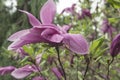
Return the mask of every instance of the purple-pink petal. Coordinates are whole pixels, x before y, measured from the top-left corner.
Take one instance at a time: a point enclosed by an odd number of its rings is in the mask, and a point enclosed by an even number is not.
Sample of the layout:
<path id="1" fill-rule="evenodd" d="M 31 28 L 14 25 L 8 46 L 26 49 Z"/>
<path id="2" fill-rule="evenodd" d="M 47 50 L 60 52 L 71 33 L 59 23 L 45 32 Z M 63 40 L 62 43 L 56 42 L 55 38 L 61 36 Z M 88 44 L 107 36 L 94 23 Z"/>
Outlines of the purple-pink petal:
<path id="1" fill-rule="evenodd" d="M 8 50 L 16 50 L 24 45 L 28 43 L 29 42 L 26 42 L 22 40 L 19 39 L 13 42 L 13 43 L 8 46 Z"/>
<path id="2" fill-rule="evenodd" d="M 34 16 L 30 13 L 26 11 L 22 10 L 18 10 L 21 12 L 25 13 L 28 17 L 30 24 L 34 27 L 42 25 L 41 24 L 39 20 Z"/>
<path id="3" fill-rule="evenodd" d="M 59 43 L 63 40 L 63 36 L 61 35 L 60 34 L 57 30 L 50 28 L 52 29 L 47 29 L 42 32 L 41 35 L 43 37 L 45 37 L 43 38 L 51 42 Z"/>
<path id="4" fill-rule="evenodd" d="M 92 18 L 92 16 L 89 9 L 82 9 L 82 15 L 83 17 L 88 16 L 86 17 Z"/>
<path id="5" fill-rule="evenodd" d="M 31 74 L 34 70 L 32 67 L 33 66 L 27 65 L 21 68 L 16 69 L 10 74 L 17 79 L 22 79 L 26 77 Z"/>
<path id="6" fill-rule="evenodd" d="M 40 34 L 42 32 L 37 32 L 42 30 L 37 30 L 31 29 L 31 31 L 27 34 L 21 37 L 20 39 L 26 41 L 28 41 L 32 43 L 33 41 L 33 43 L 36 42 L 40 42 L 44 41 L 44 40 Z"/>
<path id="7" fill-rule="evenodd" d="M 65 12 L 73 14 L 75 13 L 75 8 L 76 4 L 72 4 L 72 6 L 64 9 L 61 13 L 62 14 Z"/>
<path id="8" fill-rule="evenodd" d="M 39 76 L 35 77 L 31 80 L 47 80 L 43 77 Z"/>
<path id="9" fill-rule="evenodd" d="M 102 25 L 101 26 L 101 30 L 104 34 L 107 33 L 111 35 L 112 35 L 112 32 L 116 31 L 115 28 L 112 27 L 109 23 L 107 19 L 104 19 Z"/>
<path id="10" fill-rule="evenodd" d="M 23 49 L 22 47 L 19 48 L 14 51 L 20 54 L 18 55 L 22 58 L 23 58 L 28 55 Z"/>
<path id="11" fill-rule="evenodd" d="M 62 27 L 62 31 L 65 33 L 66 33 L 70 30 L 71 26 L 67 25 L 63 25 Z"/>
<path id="12" fill-rule="evenodd" d="M 42 57 L 42 52 L 40 55 L 39 53 L 36 57 L 36 64 L 39 65 Z"/>
<path id="13" fill-rule="evenodd" d="M 78 34 L 65 34 L 63 35 L 64 37 L 63 43 L 67 46 L 67 48 L 74 52 L 78 54 L 87 54 L 88 52 L 88 44 L 86 40 L 82 35 Z"/>
<path id="14" fill-rule="evenodd" d="M 58 34 L 59 33 L 60 34 L 58 30 L 54 27 L 44 26 L 40 25 L 42 26 L 38 28 L 38 27 L 33 28 L 29 29 L 23 34 L 20 35 L 18 34 L 25 31 L 20 31 L 12 35 L 14 36 L 10 39 L 12 40 L 13 38 L 14 42 L 10 45 L 9 44 L 8 50 L 14 50 L 23 46 L 24 45 L 34 43 L 39 43 L 43 42 L 47 43 L 45 42 L 49 43 L 49 41 L 55 42 L 59 42 L 62 38 L 62 36 L 58 35 L 54 35 L 57 33 Z M 15 39 L 16 37 L 16 41 Z"/>
<path id="15" fill-rule="evenodd" d="M 0 75 L 4 75 L 10 73 L 15 70 L 15 67 L 11 66 L 6 66 L 8 67 L 0 67 Z"/>
<path id="16" fill-rule="evenodd" d="M 22 30 L 15 33 L 11 35 L 8 39 L 10 41 L 14 41 L 21 37 L 22 36 L 28 33 L 29 31 L 29 29 L 25 29 L 27 30 Z"/>
<path id="17" fill-rule="evenodd" d="M 45 29 L 33 28 L 28 30 L 30 31 L 24 35 L 23 36 L 19 35 L 17 35 L 21 37 L 15 41 L 10 45 L 9 44 L 8 50 L 13 50 L 23 46 L 24 45 L 32 43 L 44 42 L 46 41 L 42 38 L 41 34 L 42 30 L 43 30 Z"/>
<path id="18" fill-rule="evenodd" d="M 56 6 L 54 2 L 52 1 L 54 0 L 48 0 L 41 9 L 40 13 L 40 17 L 43 24 L 51 24 L 55 16 L 56 12 Z"/>

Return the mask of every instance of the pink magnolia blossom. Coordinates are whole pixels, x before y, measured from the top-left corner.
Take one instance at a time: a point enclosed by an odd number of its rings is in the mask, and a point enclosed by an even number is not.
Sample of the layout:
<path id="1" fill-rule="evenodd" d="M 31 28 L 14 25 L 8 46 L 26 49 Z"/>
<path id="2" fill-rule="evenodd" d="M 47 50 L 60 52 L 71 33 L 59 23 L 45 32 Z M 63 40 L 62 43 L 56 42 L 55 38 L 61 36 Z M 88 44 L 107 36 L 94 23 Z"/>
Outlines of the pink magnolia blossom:
<path id="1" fill-rule="evenodd" d="M 14 78 L 18 79 L 22 79 L 26 77 L 32 73 L 34 72 L 38 72 L 40 70 L 38 66 L 38 68 L 34 65 L 30 66 L 32 65 L 26 65 L 26 66 L 19 68 L 15 68 L 14 66 L 0 67 L 0 75 L 11 74 Z M 38 71 L 38 69 L 39 69 L 39 70 Z"/>
<path id="2" fill-rule="evenodd" d="M 35 72 L 39 72 L 41 70 L 39 66 L 39 64 L 41 60 L 42 54 L 38 54 L 40 55 L 37 55 L 35 61 L 36 59 L 35 63 L 36 61 L 36 65 L 26 65 L 20 68 L 16 68 L 12 66 L 2 67 L 0 67 L 0 75 L 4 75 L 9 73 L 10 74 L 15 78 L 18 79 L 22 79 L 26 77 Z"/>
<path id="3" fill-rule="evenodd" d="M 65 8 L 61 13 L 62 14 L 65 12 L 73 14 L 77 13 L 75 12 L 75 8 L 76 4 L 72 4 L 72 6 L 70 7 Z"/>
<path id="4" fill-rule="evenodd" d="M 88 18 L 92 19 L 92 14 L 91 14 L 89 9 L 83 9 L 82 8 L 81 13 L 82 14 L 78 13 L 78 19 L 84 19 L 86 17 L 90 17 Z"/>
<path id="5" fill-rule="evenodd" d="M 40 15 L 41 20 L 40 21 L 36 18 L 30 13 L 26 11 L 20 10 L 22 12 L 26 14 L 27 14 L 30 24 L 34 27 L 29 29 L 19 31 L 15 33 L 8 38 L 8 40 L 14 42 L 7 48 L 10 50 L 15 50 L 23 46 L 24 45 L 34 43 L 47 43 L 54 46 L 62 45 L 66 45 L 68 49 L 75 53 L 82 54 L 87 54 L 88 52 L 88 44 L 86 40 L 82 35 L 78 34 L 70 34 L 66 32 L 70 29 L 70 26 L 66 25 L 62 27 L 58 26 L 57 26 L 54 24 L 52 22 L 55 16 L 56 12 L 56 7 L 54 2 L 52 1 L 54 0 L 48 0 L 41 9 L 40 14 Z"/>
<path id="6" fill-rule="evenodd" d="M 110 25 L 107 19 L 104 19 L 102 24 L 101 27 L 102 25 L 101 30 L 104 34 L 107 33 L 110 35 L 112 35 L 112 34 L 115 30 L 116 29 L 111 26 L 113 25 Z"/>
<path id="7" fill-rule="evenodd" d="M 39 64 L 41 60 L 42 54 L 40 54 L 36 56 L 35 61 L 36 65 L 25 65 L 24 67 L 18 68 L 17 68 L 13 71 L 12 71 L 11 75 L 17 79 L 22 79 L 30 75 L 31 73 L 38 72 L 42 69 L 39 68 Z"/>
<path id="8" fill-rule="evenodd" d="M 76 4 L 74 4 L 70 7 L 68 7 L 64 9 L 61 13 L 62 15 L 64 12 L 68 13 L 72 14 L 72 15 L 77 17 L 79 19 L 84 19 L 86 17 L 90 17 L 88 18 L 92 19 L 92 14 L 91 14 L 89 9 L 83 9 L 81 10 L 81 14 L 75 11 L 75 8 Z"/>
<path id="9" fill-rule="evenodd" d="M 102 25 L 101 26 L 101 30 L 104 34 L 108 34 L 108 35 L 112 41 L 113 37 L 113 32 L 117 30 L 111 25 L 107 19 L 104 19 Z"/>
<path id="10" fill-rule="evenodd" d="M 32 65 L 34 66 L 28 65 L 25 66 L 17 69 L 13 70 L 15 71 L 12 71 L 11 75 L 15 78 L 18 79 L 22 79 L 26 77 L 32 73 L 34 72 L 38 72 L 38 68 L 37 70 L 36 66 Z"/>
<path id="11" fill-rule="evenodd" d="M 116 35 L 114 39 L 112 41 L 110 48 L 110 53 L 112 57 L 113 57 L 117 56 L 120 52 L 120 34 L 119 34 L 117 35 Z"/>

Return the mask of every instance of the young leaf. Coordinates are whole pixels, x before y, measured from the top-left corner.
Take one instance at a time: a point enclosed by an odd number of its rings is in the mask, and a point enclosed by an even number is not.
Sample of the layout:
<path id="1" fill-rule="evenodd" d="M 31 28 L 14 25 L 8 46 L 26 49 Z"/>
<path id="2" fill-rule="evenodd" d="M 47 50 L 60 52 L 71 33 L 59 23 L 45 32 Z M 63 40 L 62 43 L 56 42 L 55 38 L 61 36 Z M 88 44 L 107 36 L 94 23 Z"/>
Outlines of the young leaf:
<path id="1" fill-rule="evenodd" d="M 34 53 L 34 50 L 32 46 L 30 44 L 29 46 L 25 45 L 26 46 L 23 46 L 24 51 L 30 55 L 28 56 L 31 56 L 32 57 Z"/>
<path id="2" fill-rule="evenodd" d="M 90 51 L 92 54 L 96 53 L 96 52 L 100 47 L 101 46 L 102 46 L 103 41 L 104 43 L 104 36 L 103 36 L 98 39 L 93 41 L 90 46 Z"/>

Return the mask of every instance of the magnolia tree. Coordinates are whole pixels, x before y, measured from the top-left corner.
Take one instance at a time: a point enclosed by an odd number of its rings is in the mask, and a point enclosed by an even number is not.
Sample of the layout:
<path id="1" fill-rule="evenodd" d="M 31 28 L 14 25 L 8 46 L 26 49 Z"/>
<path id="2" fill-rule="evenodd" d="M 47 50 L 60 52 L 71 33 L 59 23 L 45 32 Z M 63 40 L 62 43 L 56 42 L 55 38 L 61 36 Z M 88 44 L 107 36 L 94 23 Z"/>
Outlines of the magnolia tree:
<path id="1" fill-rule="evenodd" d="M 120 40 L 120 34 L 114 35 L 116 34 L 112 32 L 118 31 L 110 24 L 110 20 L 106 18 L 103 18 L 103 20 L 102 24 L 98 24 L 102 21 L 97 21 L 95 16 L 91 13 L 89 9 L 85 8 L 82 8 L 80 14 L 76 9 L 76 4 L 74 4 L 70 7 L 69 8 L 65 8 L 60 14 L 56 14 L 56 5 L 54 1 L 52 0 L 48 0 L 48 1 L 44 3 L 44 4 L 40 10 L 40 19 L 38 19 L 30 13 L 24 10 L 18 10 L 22 13 L 26 14 L 29 22 L 32 27 L 28 29 L 21 30 L 11 35 L 8 39 L 8 40 L 12 42 L 8 47 L 8 50 L 13 52 L 14 54 L 18 54 L 15 56 L 15 60 L 18 60 L 19 65 L 15 66 L 12 66 L 0 67 L 0 74 L 3 75 L 9 74 L 16 79 L 39 80 L 57 80 L 55 79 L 62 80 L 106 80 L 119 79 L 117 78 L 112 78 L 112 74 L 115 77 L 114 75 L 119 72 L 119 68 L 116 68 L 117 67 L 112 65 L 112 64 L 114 60 L 117 56 L 120 51 L 120 46 L 119 48 L 120 43 L 119 38 Z M 69 16 L 63 14 L 68 12 Z M 114 68 L 114 73 L 112 72 L 112 68 Z M 89 0 L 87 4 L 90 4 Z M 99 13 L 99 9 L 98 11 L 95 13 Z M 120 77 L 118 74 L 116 77 Z M 102 27 L 97 27 L 100 26 Z"/>

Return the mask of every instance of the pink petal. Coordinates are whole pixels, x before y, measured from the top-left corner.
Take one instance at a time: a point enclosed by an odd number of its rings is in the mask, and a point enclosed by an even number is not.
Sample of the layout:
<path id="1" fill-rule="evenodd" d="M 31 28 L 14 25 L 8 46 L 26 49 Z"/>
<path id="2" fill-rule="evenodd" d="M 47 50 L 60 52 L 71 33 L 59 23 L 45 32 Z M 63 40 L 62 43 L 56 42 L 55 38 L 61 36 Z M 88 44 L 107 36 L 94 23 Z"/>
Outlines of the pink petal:
<path id="1" fill-rule="evenodd" d="M 20 39 L 28 42 L 34 43 L 41 42 L 45 42 L 45 40 L 41 35 L 41 33 L 47 28 L 33 28 L 29 30 L 31 31 L 27 34 L 21 37 Z"/>
<path id="2" fill-rule="evenodd" d="M 19 40 L 14 41 L 13 43 L 8 46 L 8 50 L 16 50 L 26 44 L 30 44 L 30 42 L 26 42 L 23 40 L 17 39 Z"/>
<path id="3" fill-rule="evenodd" d="M 59 32 L 53 29 L 48 29 L 44 30 L 41 34 L 41 36 L 42 36 L 47 40 L 51 41 L 52 42 L 59 43 L 63 40 L 63 36 L 60 35 Z"/>
<path id="4" fill-rule="evenodd" d="M 0 67 L 0 75 L 4 75 L 12 72 L 13 70 L 14 72 L 15 67 L 11 66 L 6 66 L 8 67 Z"/>
<path id="5" fill-rule="evenodd" d="M 26 30 L 22 30 L 15 33 L 8 38 L 9 41 L 14 41 L 24 35 L 28 33 L 29 31 L 27 28 Z"/>
<path id="6" fill-rule="evenodd" d="M 19 48 L 14 51 L 20 54 L 18 55 L 22 58 L 23 58 L 29 54 L 27 53 L 26 53 L 22 47 Z"/>
<path id="7" fill-rule="evenodd" d="M 63 32 L 65 32 L 65 33 L 69 31 L 71 27 L 72 26 L 66 25 L 65 24 L 62 28 Z"/>
<path id="8" fill-rule="evenodd" d="M 72 4 L 72 6 L 70 7 L 65 8 L 60 14 L 63 14 L 65 12 L 73 14 L 75 13 L 75 8 L 76 4 Z"/>
<path id="9" fill-rule="evenodd" d="M 39 76 L 35 77 L 31 80 L 47 80 L 43 77 Z"/>
<path id="10" fill-rule="evenodd" d="M 34 27 L 36 26 L 40 26 L 41 24 L 39 20 L 34 16 L 30 13 L 26 11 L 22 10 L 19 10 L 19 11 L 24 13 L 27 14 L 27 15 L 29 19 L 30 24 Z"/>
<path id="11" fill-rule="evenodd" d="M 27 44 L 38 43 L 44 41 L 41 39 L 37 38 L 37 35 L 36 37 L 33 35 L 29 36 L 34 39 L 29 39 L 28 41 L 28 37 L 25 37 L 24 40 L 19 39 L 19 40 L 14 41 L 11 45 L 8 46 L 8 50 L 15 50 Z"/>
<path id="12" fill-rule="evenodd" d="M 22 47 L 24 45 L 34 43 L 39 43 L 37 42 L 41 43 L 39 42 L 45 42 L 45 39 L 42 38 L 41 33 L 42 32 L 41 29 L 37 28 L 34 28 L 30 29 L 28 33 L 23 36 L 22 36 L 11 44 L 10 46 L 9 44 L 8 50 L 12 50 Z"/>
<path id="13" fill-rule="evenodd" d="M 16 69 L 10 74 L 17 79 L 22 79 L 26 77 L 32 73 L 33 71 L 32 66 L 28 65 L 25 66 L 21 68 Z"/>
<path id="14" fill-rule="evenodd" d="M 39 65 L 41 60 L 42 54 L 43 53 L 39 54 L 36 56 L 36 64 L 38 64 Z"/>
<path id="15" fill-rule="evenodd" d="M 63 43 L 72 51 L 78 54 L 87 54 L 88 50 L 88 44 L 84 37 L 79 34 L 65 34 L 63 35 L 64 37 Z"/>
<path id="16" fill-rule="evenodd" d="M 41 9 L 40 13 L 40 17 L 43 24 L 51 24 L 54 18 L 56 11 L 56 6 L 54 2 L 52 1 L 54 0 L 48 0 Z"/>

